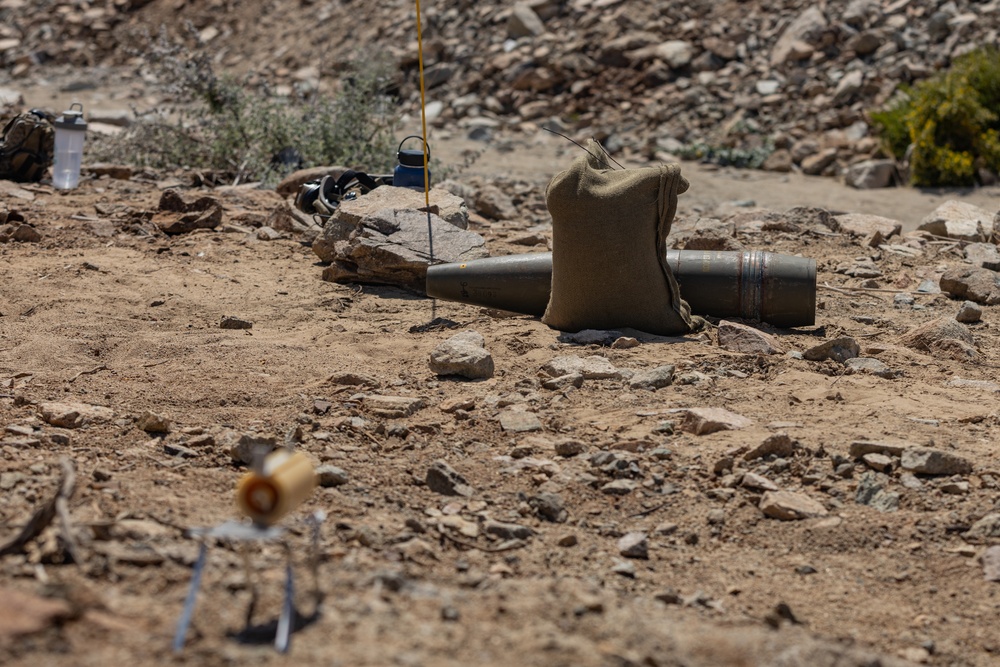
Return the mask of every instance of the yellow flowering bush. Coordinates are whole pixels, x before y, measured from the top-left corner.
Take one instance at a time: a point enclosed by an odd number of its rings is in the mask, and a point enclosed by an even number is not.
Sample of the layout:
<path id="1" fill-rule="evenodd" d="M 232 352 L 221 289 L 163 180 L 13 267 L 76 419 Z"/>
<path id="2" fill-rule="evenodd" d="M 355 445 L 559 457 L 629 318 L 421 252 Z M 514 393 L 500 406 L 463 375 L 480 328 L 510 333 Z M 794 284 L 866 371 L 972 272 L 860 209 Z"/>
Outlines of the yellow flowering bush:
<path id="1" fill-rule="evenodd" d="M 879 130 L 885 147 L 894 157 L 902 158 L 911 147 L 910 163 L 911 183 L 916 186 L 966 186 L 975 185 L 980 168 L 1000 173 L 1000 50 L 992 46 L 978 49 L 955 60 L 950 69 L 911 87 L 904 87 L 900 96 L 884 110 L 871 115 Z"/>

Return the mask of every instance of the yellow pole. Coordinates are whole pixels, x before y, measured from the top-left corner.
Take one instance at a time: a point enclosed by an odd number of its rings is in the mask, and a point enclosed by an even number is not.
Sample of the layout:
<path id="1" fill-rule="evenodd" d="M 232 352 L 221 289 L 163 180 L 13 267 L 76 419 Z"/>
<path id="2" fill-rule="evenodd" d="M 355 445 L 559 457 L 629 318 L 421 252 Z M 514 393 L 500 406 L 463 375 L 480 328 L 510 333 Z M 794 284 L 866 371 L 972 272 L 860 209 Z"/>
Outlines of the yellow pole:
<path id="1" fill-rule="evenodd" d="M 428 209 L 429 215 L 429 178 L 427 134 L 424 73 L 420 0 L 415 0 L 416 6 L 416 14 L 418 41 L 418 59 L 421 112 L 422 131 L 424 163 L 424 178 L 425 204 Z"/>

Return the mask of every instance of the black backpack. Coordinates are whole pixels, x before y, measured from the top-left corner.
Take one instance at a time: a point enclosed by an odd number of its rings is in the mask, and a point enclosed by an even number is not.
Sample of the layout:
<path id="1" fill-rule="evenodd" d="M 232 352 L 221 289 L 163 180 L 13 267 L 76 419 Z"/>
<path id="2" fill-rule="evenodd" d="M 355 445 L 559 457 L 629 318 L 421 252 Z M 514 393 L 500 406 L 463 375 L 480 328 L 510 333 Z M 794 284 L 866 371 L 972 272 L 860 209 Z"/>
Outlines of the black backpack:
<path id="1" fill-rule="evenodd" d="M 41 180 L 53 160 L 54 150 L 54 130 L 45 113 L 37 109 L 16 116 L 4 126 L 0 147 L 0 179 L 22 182 L 36 182 Z"/>

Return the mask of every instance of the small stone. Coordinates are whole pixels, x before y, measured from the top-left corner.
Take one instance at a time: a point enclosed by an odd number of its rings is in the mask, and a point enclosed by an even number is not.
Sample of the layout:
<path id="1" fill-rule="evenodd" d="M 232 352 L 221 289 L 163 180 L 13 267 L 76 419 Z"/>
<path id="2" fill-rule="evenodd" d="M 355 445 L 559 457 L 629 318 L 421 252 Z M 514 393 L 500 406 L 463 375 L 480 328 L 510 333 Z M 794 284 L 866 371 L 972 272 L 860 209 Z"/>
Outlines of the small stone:
<path id="1" fill-rule="evenodd" d="M 491 535 L 503 540 L 518 539 L 527 539 L 534 535 L 534 531 L 529 527 L 524 526 L 517 524 L 490 520 L 485 523 L 484 528 L 486 534 Z"/>
<path id="2" fill-rule="evenodd" d="M 639 346 L 642 343 L 633 337 L 623 336 L 616 339 L 611 345 L 611 349 L 631 349 Z"/>
<path id="3" fill-rule="evenodd" d="M 940 278 L 940 289 L 952 296 L 970 300 L 976 303 L 986 305 L 1000 305 L 1000 273 L 988 269 L 963 266 L 958 266 L 947 270 Z"/>
<path id="4" fill-rule="evenodd" d="M 855 441 L 850 444 L 849 455 L 855 459 L 859 459 L 867 454 L 872 453 L 884 454 L 888 456 L 899 457 L 902 453 L 909 445 L 875 441 Z"/>
<path id="5" fill-rule="evenodd" d="M 880 360 L 868 357 L 859 357 L 846 360 L 846 365 L 851 371 L 864 373 L 887 379 L 892 379 L 901 375 L 901 371 L 895 371 L 890 368 Z"/>
<path id="6" fill-rule="evenodd" d="M 741 484 L 743 487 L 761 491 L 778 491 L 779 487 L 770 480 L 763 476 L 752 472 L 744 473 Z"/>
<path id="7" fill-rule="evenodd" d="M 976 323 L 981 321 L 983 312 L 981 307 L 977 304 L 971 301 L 965 301 L 960 308 L 960 309 L 956 316 L 956 321 L 963 323 Z"/>
<path id="8" fill-rule="evenodd" d="M 476 402 L 474 398 L 464 396 L 447 399 L 441 403 L 438 406 L 441 411 L 447 413 L 453 413 L 460 410 L 468 412 L 474 409 Z"/>
<path id="9" fill-rule="evenodd" d="M 567 332 L 559 335 L 558 340 L 561 342 L 580 345 L 598 345 L 605 346 L 610 344 L 623 335 L 618 331 L 585 329 L 578 332 Z"/>
<path id="10" fill-rule="evenodd" d="M 886 188 L 891 186 L 897 181 L 896 165 L 894 160 L 888 159 L 881 160 L 867 160 L 851 165 L 847 170 L 844 176 L 846 185 L 859 189 L 871 189 Z"/>
<path id="11" fill-rule="evenodd" d="M 915 299 L 910 293 L 896 293 L 893 298 L 893 303 L 895 308 L 911 307 L 915 304 Z"/>
<path id="12" fill-rule="evenodd" d="M 574 534 L 567 534 L 560 537 L 557 541 L 557 545 L 561 547 L 572 547 L 578 545 L 578 537 Z"/>
<path id="13" fill-rule="evenodd" d="M 636 568 L 634 564 L 628 561 L 616 561 L 615 565 L 612 568 L 612 572 L 619 575 L 629 578 L 635 578 Z"/>
<path id="14" fill-rule="evenodd" d="M 675 366 L 671 365 L 663 365 L 652 369 L 638 372 L 635 374 L 629 382 L 629 387 L 633 389 L 639 389 L 653 391 L 670 385 L 673 379 L 675 370 Z"/>
<path id="15" fill-rule="evenodd" d="M 568 518 L 568 513 L 566 509 L 562 498 L 558 494 L 552 493 L 541 493 L 534 496 L 529 497 L 528 502 L 529 506 L 534 510 L 538 517 L 546 521 L 557 523 L 565 523 Z"/>
<path id="16" fill-rule="evenodd" d="M 254 462 L 256 457 L 262 457 L 267 455 L 277 447 L 277 439 L 272 436 L 266 436 L 253 433 L 248 433 L 242 435 L 239 439 L 230 449 L 231 458 L 236 462 L 251 466 Z"/>
<path id="17" fill-rule="evenodd" d="M 796 447 L 796 443 L 789 435 L 782 433 L 778 433 L 770 436 L 764 440 L 761 444 L 747 452 L 743 456 L 744 460 L 749 461 L 773 455 L 779 457 L 790 457 L 794 452 Z"/>
<path id="18" fill-rule="evenodd" d="M 555 452 L 558 456 L 567 457 L 577 456 L 585 451 L 586 447 L 585 443 L 579 440 L 571 439 L 566 438 L 555 442 L 554 445 Z"/>
<path id="19" fill-rule="evenodd" d="M 541 381 L 541 386 L 546 389 L 553 391 L 559 391 L 571 388 L 579 388 L 583 385 L 584 377 L 581 373 L 568 373 L 568 374 L 553 378 L 546 378 Z"/>
<path id="20" fill-rule="evenodd" d="M 968 460 L 949 452 L 922 447 L 912 447 L 904 450 L 901 455 L 901 468 L 912 473 L 927 475 L 960 475 L 972 473 L 973 466 Z"/>
<path id="21" fill-rule="evenodd" d="M 95 423 L 109 422 L 114 417 L 114 413 L 110 408 L 79 403 L 45 402 L 38 405 L 43 420 L 54 426 L 73 429 Z"/>
<path id="22" fill-rule="evenodd" d="M 883 480 L 877 473 L 869 471 L 863 474 L 860 479 L 855 494 L 855 501 L 859 504 L 870 506 L 881 512 L 891 512 L 898 510 L 899 500 L 899 494 L 894 492 L 886 492 Z"/>
<path id="23" fill-rule="evenodd" d="M 521 409 L 513 408 L 500 413 L 499 420 L 502 430 L 509 432 L 518 433 L 539 431 L 543 429 L 543 425 L 536 414 Z"/>
<path id="24" fill-rule="evenodd" d="M 428 468 L 425 479 L 426 485 L 433 491 L 442 495 L 451 496 L 463 496 L 467 497 L 473 495 L 474 491 L 465 478 L 444 461 L 437 460 Z"/>
<path id="25" fill-rule="evenodd" d="M 583 358 L 571 355 L 555 357 L 542 367 L 541 371 L 550 377 L 555 378 L 574 373 L 581 374 L 586 380 L 623 379 L 623 373 L 612 364 L 607 358 L 599 356 L 589 356 Z"/>
<path id="26" fill-rule="evenodd" d="M 411 416 L 426 406 L 426 401 L 422 398 L 406 396 L 368 395 L 363 398 L 362 405 L 374 415 L 391 419 L 397 419 Z"/>
<path id="27" fill-rule="evenodd" d="M 183 458 L 194 458 L 198 456 L 198 452 L 183 445 L 178 443 L 172 443 L 168 442 L 163 445 L 164 452 L 168 455 Z"/>
<path id="28" fill-rule="evenodd" d="M 984 580 L 994 582 L 1000 581 L 1000 546 L 992 546 L 985 551 L 982 557 L 982 561 L 984 576 Z"/>
<path id="29" fill-rule="evenodd" d="M 762 354 L 766 355 L 783 354 L 785 350 L 776 337 L 744 324 L 724 320 L 719 322 L 717 333 L 719 346 L 730 351 L 746 354 Z"/>
<path id="30" fill-rule="evenodd" d="M 143 414 L 136 422 L 137 427 L 143 431 L 150 433 L 164 434 L 170 431 L 171 421 L 166 417 L 147 410 Z"/>
<path id="31" fill-rule="evenodd" d="M 466 537 L 475 539 L 480 535 L 480 529 L 478 523 L 466 519 L 456 514 L 443 516 L 438 519 L 438 523 L 440 527 L 449 528 Z"/>
<path id="32" fill-rule="evenodd" d="M 321 465 L 315 469 L 315 473 L 318 484 L 322 487 L 329 488 L 341 486 L 348 483 L 349 479 L 349 475 L 346 471 L 339 467 L 331 465 Z"/>
<path id="33" fill-rule="evenodd" d="M 822 504 L 803 494 L 785 491 L 774 491 L 765 493 L 760 502 L 759 507 L 766 516 L 781 520 L 799 520 L 814 517 L 826 516 L 828 512 Z"/>
<path id="34" fill-rule="evenodd" d="M 963 538 L 967 541 L 974 543 L 995 540 L 1000 538 L 1000 513 L 990 513 L 978 520 L 963 534 Z"/>
<path id="35" fill-rule="evenodd" d="M 722 408 L 682 408 L 675 411 L 683 414 L 684 420 L 681 425 L 682 429 L 696 435 L 704 435 L 723 430 L 734 430 L 746 427 L 754 423 L 750 419 Z"/>
<path id="36" fill-rule="evenodd" d="M 469 330 L 458 334 L 439 344 L 430 354 L 430 370 L 438 375 L 455 375 L 475 380 L 492 378 L 494 372 L 494 362 L 492 356 L 485 348 L 485 339 L 477 332 Z"/>
<path id="37" fill-rule="evenodd" d="M 637 482 L 627 479 L 618 479 L 606 484 L 601 487 L 601 492 L 608 495 L 627 495 L 633 492 L 638 486 Z"/>
<path id="38" fill-rule="evenodd" d="M 220 323 L 220 328 L 233 330 L 242 329 L 252 329 L 253 323 L 247 320 L 232 316 L 223 316 Z"/>
<path id="39" fill-rule="evenodd" d="M 617 545 L 620 555 L 626 558 L 637 559 L 648 559 L 648 549 L 649 547 L 647 534 L 643 532 L 630 532 L 619 539 Z"/>
<path id="40" fill-rule="evenodd" d="M 721 525 L 725 523 L 726 515 L 724 510 L 717 508 L 709 511 L 706 516 L 706 520 L 709 525 Z"/>
<path id="41" fill-rule="evenodd" d="M 859 356 L 860 352 L 860 347 L 855 339 L 848 337 L 840 337 L 825 342 L 808 349 L 803 353 L 804 359 L 812 361 L 819 361 L 831 359 L 840 363 L 844 363 L 848 360 Z"/>
<path id="42" fill-rule="evenodd" d="M 972 243 L 965 246 L 964 251 L 965 258 L 976 267 L 983 268 L 995 271 L 1000 271 L 1000 249 L 992 243 Z"/>
<path id="43" fill-rule="evenodd" d="M 970 484 L 966 481 L 954 481 L 952 482 L 948 482 L 943 484 L 939 487 L 942 493 L 953 495 L 965 495 L 969 493 L 970 489 Z"/>
<path id="44" fill-rule="evenodd" d="M 514 39 L 518 39 L 524 37 L 536 37 L 546 32 L 544 24 L 538 15 L 529 3 L 516 3 L 512 9 L 508 18 L 507 29 L 509 38 Z"/>
<path id="45" fill-rule="evenodd" d="M 870 468 L 879 472 L 886 473 L 891 472 L 893 465 L 893 459 L 883 454 L 877 453 L 868 453 L 861 457 L 863 462 Z"/>

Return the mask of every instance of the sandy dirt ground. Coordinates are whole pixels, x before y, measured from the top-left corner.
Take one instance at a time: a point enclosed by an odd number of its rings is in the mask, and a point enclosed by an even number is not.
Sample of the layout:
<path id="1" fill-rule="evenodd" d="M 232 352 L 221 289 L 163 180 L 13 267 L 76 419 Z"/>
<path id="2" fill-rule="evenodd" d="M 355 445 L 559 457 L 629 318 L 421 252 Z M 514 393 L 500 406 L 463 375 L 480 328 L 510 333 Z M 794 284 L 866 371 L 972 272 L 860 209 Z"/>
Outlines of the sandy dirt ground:
<path id="1" fill-rule="evenodd" d="M 77 562 L 71 561 L 57 522 L 0 562 L 0 631 L 6 665 L 235 664 L 420 665 L 995 665 L 1000 658 L 1000 583 L 984 581 L 982 555 L 999 535 L 976 523 L 1000 508 L 1000 464 L 997 453 L 1000 309 L 984 306 L 981 321 L 966 325 L 974 350 L 915 350 L 899 342 L 907 330 L 939 318 L 954 318 L 962 302 L 917 287 L 963 261 L 959 243 L 915 239 L 911 256 L 865 247 L 852 236 L 773 230 L 739 235 L 744 246 L 816 258 L 820 288 L 816 326 L 772 332 L 785 354 L 742 354 L 719 347 L 716 329 L 678 339 L 648 339 L 627 349 L 570 343 L 536 319 L 428 299 L 395 287 L 328 284 L 310 247 L 293 234 L 265 242 L 254 231 L 282 200 L 275 192 L 242 187 L 211 190 L 226 208 L 222 227 L 167 237 L 149 223 L 163 188 L 178 182 L 103 177 L 61 194 L 44 185 L 4 186 L 0 201 L 36 227 L 39 242 L 0 244 L 0 541 L 11 539 L 58 490 L 65 460 L 75 468 L 76 487 L 68 505 Z M 186 650 L 175 658 L 169 648 L 198 547 L 183 531 L 235 518 L 234 486 L 246 469 L 229 452 L 242 436 L 272 437 L 344 472 L 288 518 L 285 543 L 212 547 Z M 830 180 L 685 166 L 692 188 L 680 201 L 678 230 L 736 201 L 779 211 L 798 205 L 889 215 L 911 229 L 941 201 L 957 197 L 996 209 L 996 192 L 852 191 Z M 517 180 L 527 212 L 523 220 L 472 223 L 495 255 L 546 249 L 512 244 L 545 218 L 538 206 L 546 181 L 572 157 L 558 139 L 546 137 L 483 153 L 459 178 Z M 538 371 L 563 355 L 604 358 L 617 368 L 636 372 L 673 364 L 674 382 L 655 391 L 632 387 L 627 379 L 586 379 L 580 388 L 544 389 Z M 497 369 L 489 380 L 467 381 L 431 373 L 427 357 L 437 344 L 466 328 L 482 333 Z M 297 604 L 305 619 L 286 658 L 270 648 L 286 559 L 286 543 L 298 574 Z M 890 369 L 883 377 L 792 354 L 843 335 Z M 972 468 L 940 476 L 902 471 L 899 448 L 929 447 L 961 457 Z M 817 516 L 789 522 L 769 517 L 760 508 L 768 483 L 817 503 Z M 681 409 L 722 407 L 751 421 L 742 428 L 697 435 L 684 426 Z M 323 510 L 318 584 L 324 596 L 314 617 L 306 515 Z M 443 460 L 467 480 L 468 495 L 445 496 L 427 486 L 427 470 Z M 374 410 L 372 396 L 405 397 L 421 408 L 394 416 Z M 859 258 L 872 259 L 883 275 L 869 282 L 836 271 Z M 78 404 L 85 423 L 68 428 L 53 404 Z M 522 432 L 505 420 L 512 411 L 537 416 L 538 430 Z M 851 443 L 871 441 L 886 459 L 856 460 Z M 170 421 L 169 433 L 153 434 L 141 428 L 147 411 Z M 442 135 L 439 156 L 459 155 L 470 146 Z M 645 536 L 646 557 L 622 553 L 635 532 Z M 252 322 L 251 329 L 220 329 L 225 315 Z M 255 586 L 261 596 L 248 630 L 245 615 Z M 888 498 L 887 505 L 859 503 L 859 491 Z M 782 451 L 752 454 L 764 442 L 783 442 Z M 894 304 L 897 292 L 913 295 L 913 305 Z"/>

